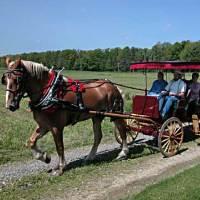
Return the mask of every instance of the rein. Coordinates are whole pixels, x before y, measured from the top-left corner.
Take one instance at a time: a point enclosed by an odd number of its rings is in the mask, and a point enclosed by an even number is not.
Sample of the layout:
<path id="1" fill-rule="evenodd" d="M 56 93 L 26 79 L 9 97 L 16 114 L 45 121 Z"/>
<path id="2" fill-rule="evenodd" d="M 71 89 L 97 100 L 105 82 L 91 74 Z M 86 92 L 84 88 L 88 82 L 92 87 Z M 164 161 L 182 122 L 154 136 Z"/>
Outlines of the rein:
<path id="1" fill-rule="evenodd" d="M 148 91 L 148 90 L 134 87 L 129 86 L 117 83 L 113 82 L 111 82 L 115 85 L 120 86 L 126 88 L 132 89 L 135 90 L 144 91 Z"/>
<path id="2" fill-rule="evenodd" d="M 109 80 L 107 81 L 111 83 L 112 83 L 112 84 L 126 88 L 133 89 L 134 90 L 145 91 L 149 91 L 149 90 L 138 88 L 130 86 L 124 85 L 125 84 L 121 84 L 114 82 L 113 82 Z M 100 79 L 79 79 L 79 83 L 89 83 L 95 81 L 102 80 Z M 105 80 L 107 80 L 106 78 Z"/>

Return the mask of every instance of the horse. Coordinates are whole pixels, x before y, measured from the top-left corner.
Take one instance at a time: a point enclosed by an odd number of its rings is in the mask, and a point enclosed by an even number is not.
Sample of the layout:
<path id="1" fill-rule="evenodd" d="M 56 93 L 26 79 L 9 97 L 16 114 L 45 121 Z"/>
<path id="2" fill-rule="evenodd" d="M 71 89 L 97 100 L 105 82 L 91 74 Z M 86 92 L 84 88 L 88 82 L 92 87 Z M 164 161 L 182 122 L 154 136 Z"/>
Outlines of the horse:
<path id="1" fill-rule="evenodd" d="M 52 169 L 52 173 L 56 175 L 62 175 L 67 164 L 64 153 L 63 134 L 63 130 L 65 126 L 71 125 L 84 120 L 92 119 L 94 136 L 94 141 L 91 149 L 85 160 L 90 161 L 94 160 L 97 150 L 102 138 L 101 124 L 104 116 L 90 114 L 87 110 L 118 112 L 123 111 L 123 99 L 119 88 L 110 81 L 102 79 L 90 81 L 84 83 L 84 90 L 77 93 L 73 90 L 71 88 L 80 89 L 80 84 L 73 84 L 73 81 L 70 82 L 67 78 L 60 74 L 55 75 L 56 74 L 54 70 L 48 68 L 42 64 L 36 63 L 36 62 L 17 59 L 13 61 L 8 57 L 6 59 L 7 70 L 3 75 L 2 82 L 6 87 L 6 93 L 5 98 L 6 100 L 5 107 L 13 112 L 19 109 L 21 100 L 25 94 L 30 98 L 32 114 L 37 126 L 31 135 L 27 142 L 27 145 L 32 151 L 33 156 L 37 159 L 49 164 L 51 160 L 51 156 L 37 146 L 37 141 L 49 132 L 51 132 L 53 136 L 57 153 L 59 159 L 56 167 Z M 129 152 L 126 140 L 126 128 L 124 120 L 116 117 L 110 119 L 112 120 L 119 131 L 122 139 L 122 147 L 116 159 L 122 159 L 126 157 Z M 55 98 L 47 99 L 53 94 L 56 87 L 56 93 L 63 93 Z M 79 99 L 79 103 L 82 103 L 86 109 L 81 110 L 77 104 L 77 99 Z M 54 79 L 52 79 L 52 74 L 54 74 Z M 48 106 L 51 107 L 49 112 Z M 61 86 L 61 90 L 57 91 Z M 79 96 L 82 98 L 77 98 Z"/>

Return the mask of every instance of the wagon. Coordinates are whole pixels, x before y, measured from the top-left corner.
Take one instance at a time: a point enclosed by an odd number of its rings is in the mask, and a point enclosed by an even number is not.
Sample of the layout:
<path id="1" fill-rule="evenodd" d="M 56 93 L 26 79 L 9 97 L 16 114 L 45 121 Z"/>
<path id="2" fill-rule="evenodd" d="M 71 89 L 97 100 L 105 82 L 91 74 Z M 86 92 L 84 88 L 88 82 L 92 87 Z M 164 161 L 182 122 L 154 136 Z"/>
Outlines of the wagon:
<path id="1" fill-rule="evenodd" d="M 194 114 L 188 119 L 185 108 L 186 106 L 186 100 L 184 99 L 180 100 L 177 105 L 172 106 L 172 111 L 169 118 L 167 120 L 163 120 L 160 115 L 159 110 L 159 106 L 157 97 L 151 96 L 147 96 L 147 88 L 144 88 L 145 95 L 137 95 L 132 98 L 132 113 L 112 113 L 100 112 L 98 113 L 110 117 L 118 117 L 123 118 L 126 124 L 127 138 L 127 142 L 129 145 L 134 143 L 134 142 L 139 132 L 145 135 L 149 135 L 154 137 L 157 142 L 157 145 L 160 151 L 165 157 L 169 157 L 175 155 L 179 150 L 183 141 L 184 135 L 184 127 L 189 125 L 193 125 L 193 132 L 195 135 L 199 135 L 199 122 L 198 115 Z M 133 63 L 130 67 L 131 70 L 144 70 L 145 74 L 146 85 L 147 87 L 147 70 L 156 70 L 171 71 L 175 70 L 190 71 L 196 71 L 200 69 L 200 62 L 144 62 L 142 63 Z M 117 142 L 121 144 L 122 142 L 119 132 L 117 128 L 115 128 L 114 131 Z M 97 111 L 89 111 L 95 113 Z"/>

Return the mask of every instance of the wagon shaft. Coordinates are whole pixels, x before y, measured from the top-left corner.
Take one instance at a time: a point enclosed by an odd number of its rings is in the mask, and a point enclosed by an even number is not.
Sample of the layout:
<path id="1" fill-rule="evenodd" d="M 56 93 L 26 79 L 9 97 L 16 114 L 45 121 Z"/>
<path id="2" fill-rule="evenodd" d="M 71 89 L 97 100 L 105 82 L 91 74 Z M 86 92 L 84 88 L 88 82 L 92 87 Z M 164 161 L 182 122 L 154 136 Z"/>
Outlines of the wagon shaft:
<path id="1" fill-rule="evenodd" d="M 154 124 L 156 123 L 148 116 L 146 115 L 141 115 L 130 113 L 132 114 L 125 113 L 107 112 L 99 111 L 95 111 L 89 110 L 88 113 L 94 115 L 100 116 L 111 117 L 116 118 L 131 119 L 135 119 L 135 120 L 148 122 Z"/>

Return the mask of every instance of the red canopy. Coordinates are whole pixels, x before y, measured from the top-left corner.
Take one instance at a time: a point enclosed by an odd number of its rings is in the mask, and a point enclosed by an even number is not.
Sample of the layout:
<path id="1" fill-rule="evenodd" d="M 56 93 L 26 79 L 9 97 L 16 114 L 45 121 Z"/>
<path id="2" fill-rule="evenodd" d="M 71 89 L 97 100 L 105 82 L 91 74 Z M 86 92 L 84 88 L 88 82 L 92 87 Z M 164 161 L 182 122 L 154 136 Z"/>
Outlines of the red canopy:
<path id="1" fill-rule="evenodd" d="M 130 70 L 184 70 L 193 71 L 200 70 L 200 62 L 186 62 L 170 61 L 166 61 L 164 62 L 148 62 L 132 63 L 130 66 Z"/>

